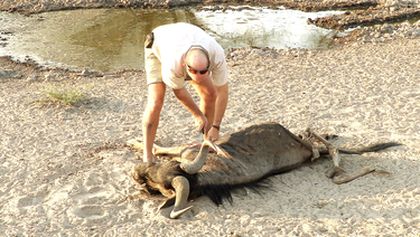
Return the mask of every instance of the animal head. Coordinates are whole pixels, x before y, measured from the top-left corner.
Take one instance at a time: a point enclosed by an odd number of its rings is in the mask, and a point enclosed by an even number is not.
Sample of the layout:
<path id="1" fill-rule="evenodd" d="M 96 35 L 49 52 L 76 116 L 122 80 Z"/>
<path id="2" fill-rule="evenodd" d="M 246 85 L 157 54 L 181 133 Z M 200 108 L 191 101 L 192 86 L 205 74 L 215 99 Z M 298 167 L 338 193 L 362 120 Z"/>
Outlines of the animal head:
<path id="1" fill-rule="evenodd" d="M 209 147 L 212 147 L 216 152 L 222 150 L 211 142 L 212 141 L 205 140 L 201 146 L 200 150 L 193 161 L 189 161 L 185 160 L 179 163 L 178 161 L 165 161 L 161 163 L 140 163 L 133 168 L 131 175 L 133 179 L 139 186 L 141 194 L 151 197 L 153 195 L 159 193 L 168 198 L 173 199 L 175 193 L 175 199 L 174 207 L 170 215 L 170 218 L 176 218 L 191 208 L 191 206 L 187 207 L 187 202 L 190 192 L 190 184 L 186 176 L 190 176 L 196 174 L 202 167 L 205 163 L 207 158 Z M 167 184 L 171 184 L 169 188 Z"/>

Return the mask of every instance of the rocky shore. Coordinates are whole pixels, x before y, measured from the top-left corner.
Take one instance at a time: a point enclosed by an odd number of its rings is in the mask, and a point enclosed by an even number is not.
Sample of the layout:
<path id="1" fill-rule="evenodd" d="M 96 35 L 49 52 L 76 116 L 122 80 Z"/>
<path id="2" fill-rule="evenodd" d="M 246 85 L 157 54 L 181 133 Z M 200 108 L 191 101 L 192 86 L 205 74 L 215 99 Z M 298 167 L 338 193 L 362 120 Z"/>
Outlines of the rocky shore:
<path id="1" fill-rule="evenodd" d="M 336 9 L 346 9 L 350 10 L 357 9 L 380 8 L 394 11 L 405 8 L 419 8 L 419 2 L 415 0 L 314 0 L 310 1 L 294 0 L 259 0 L 255 1 L 241 0 L 53 0 L 45 1 L 23 0 L 18 1 L 8 0 L 3 0 L 0 4 L 0 10 L 5 11 L 15 11 L 27 14 L 58 10 L 84 8 L 101 8 L 105 7 L 124 8 L 163 8 L 174 7 L 211 5 L 215 6 L 238 5 L 283 6 L 290 8 L 298 9 L 306 11 L 314 11 Z"/>

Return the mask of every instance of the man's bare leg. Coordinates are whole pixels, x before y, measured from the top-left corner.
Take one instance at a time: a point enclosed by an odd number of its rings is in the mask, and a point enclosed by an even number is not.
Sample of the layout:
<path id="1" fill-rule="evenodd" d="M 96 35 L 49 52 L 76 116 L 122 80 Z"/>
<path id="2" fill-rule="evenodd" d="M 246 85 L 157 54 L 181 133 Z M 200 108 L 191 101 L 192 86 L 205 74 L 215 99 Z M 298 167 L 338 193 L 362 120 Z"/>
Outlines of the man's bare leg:
<path id="1" fill-rule="evenodd" d="M 155 139 L 156 133 L 158 126 L 160 117 L 160 113 L 163 106 L 164 98 L 166 87 L 164 83 L 160 82 L 161 83 L 157 83 L 148 85 L 148 95 L 146 108 L 144 113 L 143 122 L 143 137 L 144 141 L 143 160 L 145 162 L 155 162 L 155 159 L 153 155 L 153 144 Z"/>

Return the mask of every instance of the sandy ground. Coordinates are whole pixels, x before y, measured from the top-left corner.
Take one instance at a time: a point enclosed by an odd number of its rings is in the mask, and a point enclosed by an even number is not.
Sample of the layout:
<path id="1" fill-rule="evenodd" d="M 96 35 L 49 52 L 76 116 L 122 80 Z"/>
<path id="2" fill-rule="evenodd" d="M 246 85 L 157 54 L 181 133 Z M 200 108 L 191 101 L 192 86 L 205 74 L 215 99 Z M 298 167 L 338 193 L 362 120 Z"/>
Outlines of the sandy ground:
<path id="1" fill-rule="evenodd" d="M 373 166 L 391 173 L 373 173 L 343 185 L 335 185 L 323 174 L 332 164 L 327 160 L 319 160 L 291 172 L 270 178 L 272 189 L 259 194 L 246 190 L 240 190 L 234 193 L 234 203 L 216 207 L 205 197 L 193 201 L 194 208 L 177 221 L 165 218 L 165 211 L 157 213 L 157 202 L 132 198 L 136 191 L 128 173 L 141 154 L 131 150 L 124 145 L 127 140 L 141 136 L 141 121 L 146 98 L 145 77 L 143 72 L 125 72 L 105 75 L 74 72 L 56 69 L 45 70 L 29 65 L 12 63 L 7 58 L 0 58 L 0 224 L 1 236 L 420 236 L 420 124 L 420 41 L 416 38 L 399 38 L 382 42 L 352 42 L 326 50 L 283 50 L 241 49 L 228 53 L 230 76 L 230 101 L 222 127 L 222 133 L 229 133 L 252 124 L 269 121 L 279 122 L 297 134 L 309 126 L 320 133 L 333 133 L 339 135 L 336 145 L 351 147 L 379 142 L 396 141 L 405 145 L 378 153 L 359 155 L 343 155 L 343 167 L 350 171 L 366 166 Z M 196 140 L 192 118 L 168 91 L 158 133 L 158 144 L 175 145 Z M 86 94 L 87 99 L 79 106 L 42 105 L 37 101 L 45 98 L 47 88 L 76 89 Z"/>
<path id="2" fill-rule="evenodd" d="M 291 51 L 238 50 L 229 54 L 231 94 L 229 106 L 223 125 L 223 133 L 231 132 L 248 125 L 268 121 L 277 121 L 297 133 L 310 126 L 317 131 L 339 134 L 337 144 L 349 147 L 381 141 L 400 141 L 404 146 L 373 154 L 343 156 L 344 167 L 350 170 L 369 165 L 389 171 L 391 175 L 371 174 L 349 183 L 338 186 L 325 177 L 324 173 L 331 164 L 329 160 L 322 160 L 288 173 L 271 178 L 273 188 L 260 195 L 243 190 L 234 194 L 234 204 L 216 207 L 206 198 L 195 200 L 193 210 L 178 220 L 170 220 L 156 212 L 157 202 L 127 198 L 135 193 L 134 186 L 127 174 L 140 155 L 123 146 L 126 140 L 140 136 L 142 113 L 145 101 L 144 73 L 138 71 L 99 77 L 94 75 L 84 76 L 59 70 L 42 70 L 1 59 L 1 69 L 16 73 L 0 79 L 1 135 L 0 228 L 6 236 L 80 236 L 84 235 L 185 236 L 278 236 L 285 235 L 308 236 L 378 236 L 419 236 L 420 179 L 418 175 L 420 155 L 420 105 L 419 40 L 408 39 L 376 44 L 363 45 L 357 43 L 329 50 Z M 168 92 L 157 141 L 165 145 L 174 145 L 192 141 L 194 136 L 191 117 Z M 79 107 L 43 106 L 33 102 L 45 97 L 45 89 L 52 86 L 77 89 L 86 93 L 89 99 Z"/>

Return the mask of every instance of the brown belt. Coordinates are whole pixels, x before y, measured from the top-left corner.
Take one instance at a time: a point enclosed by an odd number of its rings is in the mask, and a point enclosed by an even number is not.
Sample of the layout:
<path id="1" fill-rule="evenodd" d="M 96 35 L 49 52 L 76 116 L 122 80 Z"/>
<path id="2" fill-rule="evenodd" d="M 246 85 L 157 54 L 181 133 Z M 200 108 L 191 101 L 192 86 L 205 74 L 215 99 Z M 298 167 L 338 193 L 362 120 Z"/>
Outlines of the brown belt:
<path id="1" fill-rule="evenodd" d="M 144 44 L 144 47 L 147 48 L 152 48 L 154 40 L 154 35 L 152 31 L 151 33 L 149 33 L 146 37 Z"/>

